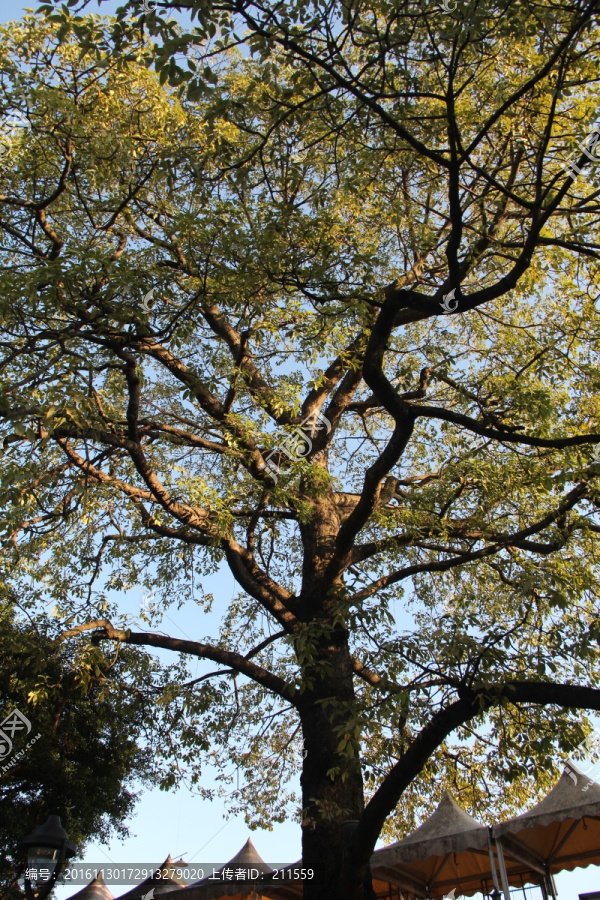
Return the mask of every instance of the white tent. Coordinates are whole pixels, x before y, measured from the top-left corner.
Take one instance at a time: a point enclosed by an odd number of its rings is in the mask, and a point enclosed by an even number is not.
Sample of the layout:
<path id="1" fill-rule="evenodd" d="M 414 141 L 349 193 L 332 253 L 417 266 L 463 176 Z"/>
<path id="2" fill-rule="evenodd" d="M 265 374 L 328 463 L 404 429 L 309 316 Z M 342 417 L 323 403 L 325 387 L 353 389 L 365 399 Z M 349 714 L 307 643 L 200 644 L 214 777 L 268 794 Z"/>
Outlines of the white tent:
<path id="1" fill-rule="evenodd" d="M 493 827 L 493 836 L 512 861 L 507 861 L 508 874 L 516 875 L 520 868 L 522 872 L 535 872 L 548 878 L 552 895 L 557 896 L 550 876 L 558 872 L 600 863 L 600 785 L 587 777 L 572 763 L 563 772 L 558 782 L 546 796 L 528 812 Z"/>
<path id="2" fill-rule="evenodd" d="M 97 876 L 85 887 L 73 895 L 69 900 L 114 900 L 114 896 L 105 883 L 101 872 L 98 872 Z"/>
<path id="3" fill-rule="evenodd" d="M 226 863 L 209 876 L 185 888 L 179 900 L 212 900 L 217 898 L 228 897 L 232 900 L 271 900 L 272 896 L 266 885 L 259 886 L 260 877 L 274 872 L 270 866 L 261 858 L 249 838 L 242 848 Z M 254 873 L 259 873 L 257 878 Z"/>
<path id="4" fill-rule="evenodd" d="M 419 898 L 440 898 L 455 891 L 462 895 L 469 896 L 481 891 L 491 879 L 488 829 L 459 807 L 447 791 L 435 811 L 420 827 L 403 839 L 374 853 L 371 859 L 371 869 L 375 880 L 399 887 L 403 894 Z"/>
<path id="5" fill-rule="evenodd" d="M 157 894 L 162 894 L 176 890 L 180 890 L 185 887 L 185 881 L 175 870 L 182 867 L 172 861 L 170 854 L 162 865 L 157 867 L 155 874 L 145 880 L 129 891 L 119 897 L 119 900 L 140 900 L 152 890 Z"/>

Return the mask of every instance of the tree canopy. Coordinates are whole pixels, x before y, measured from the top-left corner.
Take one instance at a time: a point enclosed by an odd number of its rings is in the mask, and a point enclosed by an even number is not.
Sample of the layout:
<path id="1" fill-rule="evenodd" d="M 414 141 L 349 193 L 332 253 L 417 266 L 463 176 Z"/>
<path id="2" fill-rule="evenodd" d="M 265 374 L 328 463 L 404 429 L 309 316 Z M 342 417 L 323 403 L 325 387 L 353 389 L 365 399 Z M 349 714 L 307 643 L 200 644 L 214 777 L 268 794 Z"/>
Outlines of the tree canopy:
<path id="1" fill-rule="evenodd" d="M 62 9 L 44 22 L 30 18 L 2 32 L 1 104 L 29 121 L 0 169 L 2 516 L 2 563 L 6 577 L 43 582 L 71 639 L 166 649 L 212 663 L 199 679 L 172 678 L 174 773 L 186 767 L 202 788 L 201 762 L 233 760 L 251 771 L 260 748 L 271 747 L 274 763 L 239 801 L 254 824 L 283 817 L 295 799 L 283 790 L 293 769 L 292 743 L 299 728 L 304 742 L 301 811 L 304 862 L 320 875 L 305 887 L 305 900 L 363 896 L 368 857 L 381 831 L 411 827 L 448 785 L 473 812 L 507 811 L 547 785 L 558 753 L 575 747 L 589 727 L 583 710 L 600 710 L 598 683 L 598 401 L 598 170 L 579 146 L 595 123 L 598 48 L 597 3 L 471 2 L 452 12 L 401 3 L 203 4 L 189 0 L 131 19 L 137 1 L 111 22 Z M 189 640 L 130 627 L 111 593 L 142 583 L 153 588 L 163 607 L 192 597 L 198 606 L 197 634 Z M 201 578 L 226 564 L 240 588 L 230 603 L 219 597 L 220 633 L 204 636 L 203 613 L 212 605 Z M 341 870 L 343 820 L 358 819 L 352 864 Z M 189 32 L 166 18 L 171 10 L 194 13 Z M 575 151 L 581 175 L 564 170 Z"/>

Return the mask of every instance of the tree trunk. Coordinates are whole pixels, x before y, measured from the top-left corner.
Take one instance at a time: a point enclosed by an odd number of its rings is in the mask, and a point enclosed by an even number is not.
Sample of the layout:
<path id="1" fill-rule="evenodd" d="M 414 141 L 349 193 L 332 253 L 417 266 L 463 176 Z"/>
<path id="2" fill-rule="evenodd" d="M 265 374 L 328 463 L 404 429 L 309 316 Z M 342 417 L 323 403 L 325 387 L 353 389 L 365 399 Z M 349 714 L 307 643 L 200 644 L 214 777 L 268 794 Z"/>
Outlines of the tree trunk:
<path id="1" fill-rule="evenodd" d="M 336 752 L 342 736 L 338 730 L 353 711 L 355 703 L 352 666 L 348 643 L 348 633 L 342 627 L 336 627 L 330 637 L 320 645 L 305 673 L 312 681 L 312 689 L 305 692 L 301 705 L 301 714 L 306 757 L 301 778 L 303 803 L 302 839 L 304 868 L 314 869 L 314 877 L 303 884 L 303 900 L 372 900 L 372 889 L 360 883 L 349 883 L 347 849 L 353 827 L 342 828 L 344 823 L 359 819 L 364 809 L 363 779 L 358 755 L 342 759 Z"/>
<path id="2" fill-rule="evenodd" d="M 299 609 L 308 629 L 303 638 L 313 646 L 301 645 L 296 648 L 304 689 L 299 705 L 306 756 L 301 777 L 302 793 L 302 829 L 303 867 L 314 870 L 314 877 L 303 884 L 303 900 L 372 900 L 372 892 L 365 894 L 362 879 L 352 885 L 348 880 L 348 844 L 352 835 L 343 823 L 359 820 L 364 809 L 364 795 L 361 765 L 357 746 L 352 757 L 338 754 L 337 749 L 347 730 L 347 721 L 356 714 L 354 676 L 348 631 L 340 624 L 339 616 L 343 608 L 344 587 L 341 580 L 331 581 L 327 574 L 327 566 L 334 553 L 341 522 L 332 494 L 312 496 L 313 514 L 309 522 L 300 524 L 304 551 L 302 582 Z"/>

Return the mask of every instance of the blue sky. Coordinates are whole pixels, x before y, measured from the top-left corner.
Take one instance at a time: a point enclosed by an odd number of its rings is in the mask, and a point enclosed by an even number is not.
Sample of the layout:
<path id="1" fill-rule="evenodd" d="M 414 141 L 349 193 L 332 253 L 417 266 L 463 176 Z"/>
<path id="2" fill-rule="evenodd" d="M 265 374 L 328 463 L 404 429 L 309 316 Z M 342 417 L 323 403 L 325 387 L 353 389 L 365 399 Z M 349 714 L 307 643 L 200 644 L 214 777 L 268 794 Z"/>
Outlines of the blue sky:
<path id="1" fill-rule="evenodd" d="M 290 863 L 300 858 L 300 828 L 293 822 L 276 825 L 273 831 L 258 831 L 251 834 L 241 817 L 226 819 L 227 800 L 208 802 L 193 796 L 185 789 L 167 792 L 152 789 L 144 792 L 129 823 L 132 836 L 124 841 L 115 840 L 109 846 L 91 845 L 84 856 L 84 863 L 161 863 L 170 852 L 174 859 L 183 856 L 189 863 L 198 862 L 222 863 L 231 858 L 250 836 L 262 857 L 271 863 Z M 581 892 L 596 890 L 600 887 L 600 867 L 591 867 L 560 875 L 556 880 L 559 894 L 570 898 Z M 221 615 L 234 590 L 233 580 L 229 574 L 224 572 L 204 582 L 204 589 L 215 594 L 215 606 Z M 198 607 L 191 603 L 176 614 L 172 612 L 173 623 L 164 623 L 174 636 L 189 629 L 197 629 Z M 36 7 L 33 2 L 23 3 L 18 0 L 0 0 L 0 23 L 20 18 L 26 8 Z M 142 599 L 141 590 L 124 599 L 123 610 L 136 614 Z M 109 14 L 122 0 L 110 0 L 99 8 L 96 2 L 90 4 L 90 11 Z M 73 887 L 60 887 L 55 892 L 56 900 L 66 900 L 73 892 Z M 116 895 L 124 893 L 128 888 L 114 886 L 113 891 Z M 207 623 L 203 623 L 203 633 Z"/>

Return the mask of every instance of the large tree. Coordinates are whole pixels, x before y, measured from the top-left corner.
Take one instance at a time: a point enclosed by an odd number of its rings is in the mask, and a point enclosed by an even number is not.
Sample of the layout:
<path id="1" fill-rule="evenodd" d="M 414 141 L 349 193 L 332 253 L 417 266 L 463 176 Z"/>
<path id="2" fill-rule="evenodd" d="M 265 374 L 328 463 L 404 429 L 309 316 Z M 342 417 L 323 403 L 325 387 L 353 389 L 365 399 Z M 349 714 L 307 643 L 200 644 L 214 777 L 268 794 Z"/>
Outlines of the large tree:
<path id="1" fill-rule="evenodd" d="M 269 746 L 275 762 L 241 800 L 255 823 L 285 815 L 286 795 L 277 793 L 292 765 L 289 744 L 299 726 L 304 740 L 301 816 L 304 865 L 315 869 L 304 900 L 368 896 L 367 859 L 390 817 L 409 828 L 449 784 L 472 810 L 506 810 L 547 784 L 556 750 L 574 747 L 588 728 L 583 710 L 600 710 L 597 579 L 600 416 L 598 397 L 598 171 L 579 148 L 580 177 L 563 168 L 594 123 L 599 39 L 594 3 L 472 2 L 454 10 L 389 3 L 163 3 L 160 10 L 110 25 L 59 11 L 60 26 L 27 22 L 3 34 L 2 105 L 25 114 L 32 128 L 16 136 L 0 173 L 3 481 L 2 561 L 10 572 L 33 571 L 53 589 L 71 635 L 168 650 L 212 663 L 194 683 L 171 684 L 176 742 L 195 779 L 205 753 L 251 768 L 260 747 Z M 197 579 L 226 563 L 239 586 L 218 634 L 204 638 L 201 610 L 193 639 L 127 627 L 104 587 L 153 586 L 164 607 L 187 596 L 210 607 Z M 146 25 L 166 39 L 153 51 L 165 89 L 144 65 Z M 188 32 L 165 18 L 174 8 L 195 12 Z M 346 854 L 341 824 L 350 818 L 360 822 Z"/>

